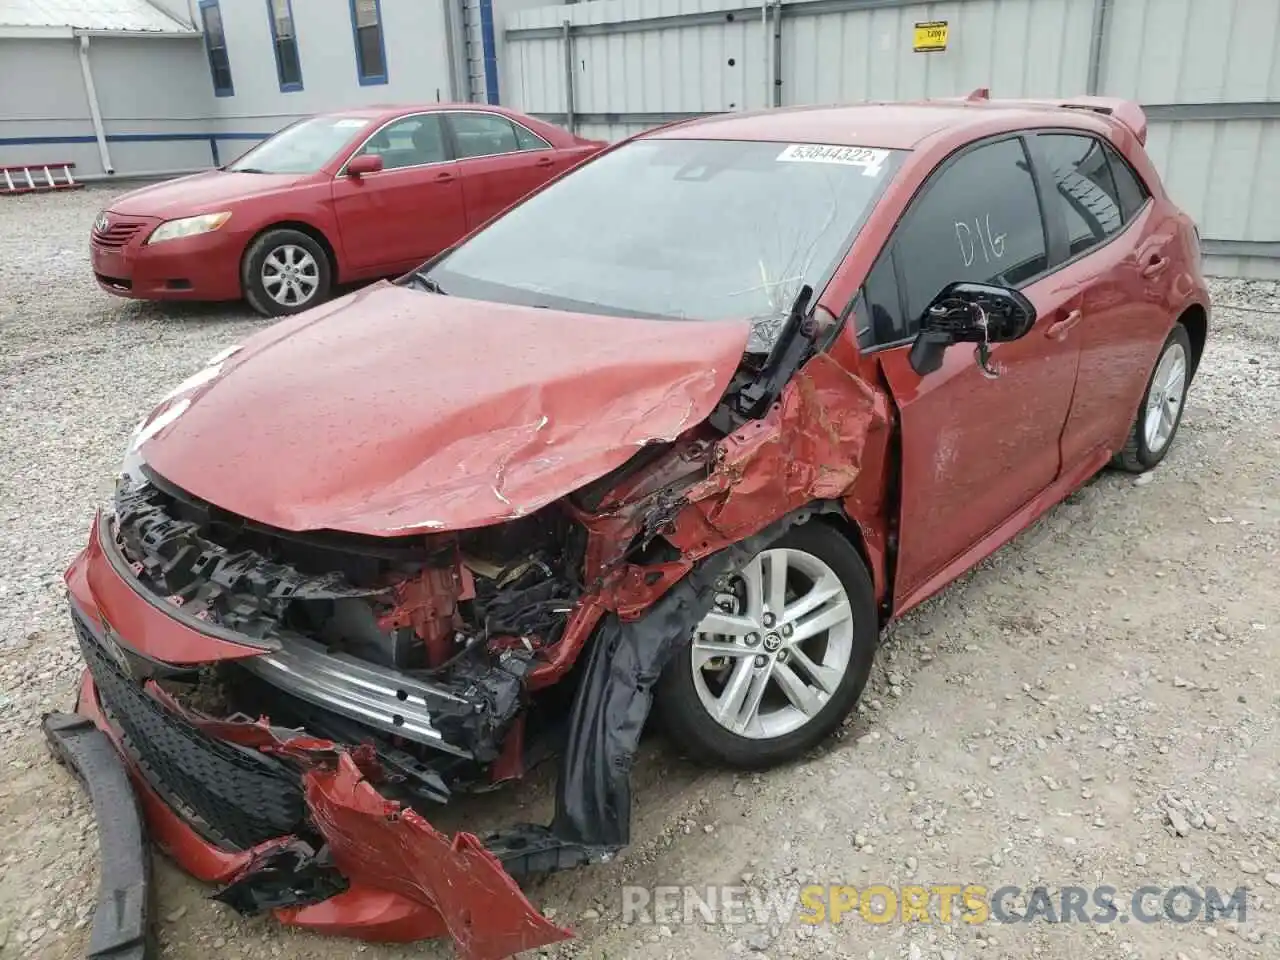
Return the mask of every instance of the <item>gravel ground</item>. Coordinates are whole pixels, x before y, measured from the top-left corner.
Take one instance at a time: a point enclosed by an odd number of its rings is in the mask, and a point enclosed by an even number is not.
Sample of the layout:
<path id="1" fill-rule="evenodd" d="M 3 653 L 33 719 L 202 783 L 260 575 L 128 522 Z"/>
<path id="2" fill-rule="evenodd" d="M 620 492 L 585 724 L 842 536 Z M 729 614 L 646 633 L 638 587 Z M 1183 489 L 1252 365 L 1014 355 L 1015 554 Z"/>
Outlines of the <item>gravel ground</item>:
<path id="1" fill-rule="evenodd" d="M 638 776 L 636 843 L 614 862 L 550 878 L 530 890 L 534 901 L 579 932 L 579 940 L 544 952 L 558 956 L 956 958 L 1184 958 L 1280 956 L 1279 563 L 1280 290 L 1260 282 L 1216 281 L 1212 338 L 1174 450 L 1161 468 L 1142 480 L 1106 473 L 992 559 L 891 629 L 872 686 L 844 734 L 800 764 L 753 777 L 694 768 L 659 741 L 645 748 Z M 114 300 L 96 290 L 87 265 L 86 231 L 108 193 L 88 191 L 7 199 L 0 206 L 0 505 L 6 557 L 0 580 L 0 956 L 83 957 L 97 880 L 95 824 L 83 790 L 47 756 L 37 725 L 41 712 L 68 706 L 80 667 L 64 609 L 60 573 L 84 540 L 95 504 L 104 500 L 128 432 L 154 399 L 210 355 L 264 325 L 241 306 L 163 308 Z M 1249 887 L 1246 919 L 1184 924 L 871 924 L 855 917 L 837 925 L 707 922 L 694 911 L 689 923 L 624 923 L 621 885 L 745 885 L 757 896 L 782 895 L 804 883 L 866 885 L 1114 886 L 1121 905 L 1138 886 Z M 445 957 L 443 946 L 378 947 L 291 933 L 266 920 L 240 921 L 157 856 L 159 936 L 164 957 Z M 545 783 L 488 798 L 475 817 L 524 820 L 549 808 Z"/>

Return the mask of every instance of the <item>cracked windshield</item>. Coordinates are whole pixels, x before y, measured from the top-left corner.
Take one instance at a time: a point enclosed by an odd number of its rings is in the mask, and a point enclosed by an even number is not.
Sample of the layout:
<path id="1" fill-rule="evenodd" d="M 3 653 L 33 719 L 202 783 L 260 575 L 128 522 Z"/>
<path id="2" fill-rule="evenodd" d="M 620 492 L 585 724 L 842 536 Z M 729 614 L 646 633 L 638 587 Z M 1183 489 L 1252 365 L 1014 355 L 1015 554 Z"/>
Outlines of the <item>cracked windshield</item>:
<path id="1" fill-rule="evenodd" d="M 524 203 L 459 248 L 430 271 L 429 279 L 446 294 L 594 313 L 693 320 L 751 319 L 754 326 L 751 350 L 767 349 L 801 288 L 806 283 L 821 291 L 898 164 L 896 151 L 763 142 L 653 139 L 631 143 L 603 156 Z"/>

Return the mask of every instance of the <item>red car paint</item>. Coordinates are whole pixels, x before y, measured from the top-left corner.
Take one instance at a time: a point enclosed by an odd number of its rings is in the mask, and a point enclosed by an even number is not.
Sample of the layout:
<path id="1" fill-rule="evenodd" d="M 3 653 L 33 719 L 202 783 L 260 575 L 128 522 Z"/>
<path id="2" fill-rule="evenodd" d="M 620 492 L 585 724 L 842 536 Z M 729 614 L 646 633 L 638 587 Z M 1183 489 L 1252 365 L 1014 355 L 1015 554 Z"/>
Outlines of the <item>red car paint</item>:
<path id="1" fill-rule="evenodd" d="M 592 585 L 572 614 L 562 637 L 528 679 L 531 690 L 555 682 L 570 669 L 605 611 L 636 618 L 702 558 L 814 500 L 842 503 L 885 610 L 898 615 L 942 588 L 1090 478 L 1124 442 L 1157 353 L 1175 322 L 1187 323 L 1200 350 L 1209 303 L 1190 222 L 1170 202 L 1140 145 L 1146 124 L 1134 106 L 1114 103 L 1114 117 L 1024 104 L 873 106 L 732 116 L 666 128 L 648 136 L 884 146 L 911 152 L 816 304 L 826 321 L 844 314 L 905 211 L 940 163 L 972 141 L 1028 129 L 1080 131 L 1112 143 L 1146 182 L 1151 198 L 1116 237 L 1022 289 L 1038 310 L 1037 324 L 1023 339 L 991 348 L 1000 379 L 984 378 L 967 349 L 952 347 L 939 370 L 921 378 L 907 362 L 908 344 L 864 351 L 851 324 L 793 377 L 770 412 L 724 437 L 708 434 L 701 424 L 727 383 L 747 335 L 739 322 L 690 324 L 597 318 L 432 296 L 381 286 L 267 329 L 198 387 L 170 398 L 158 413 L 185 407 L 143 447 L 159 474 L 227 509 L 288 529 L 332 529 L 386 535 L 481 526 L 524 514 L 607 472 L 647 438 L 679 438 L 647 471 L 618 483 L 595 508 L 571 508 L 589 534 L 584 581 Z M 552 942 L 565 934 L 541 918 L 466 834 L 448 842 L 417 815 L 390 808 L 360 772 L 360 756 L 342 751 L 337 763 L 318 763 L 305 777 L 308 805 L 352 883 L 350 891 L 318 904 L 278 911 L 286 922 L 373 939 L 406 939 L 449 932 L 472 958 Z M 253 654 L 252 648 L 211 636 L 148 601 L 111 562 L 96 531 L 67 574 L 69 592 L 87 616 L 113 626 L 135 649 L 160 659 L 187 663 Z M 221 852 L 193 832 L 134 772 L 154 834 L 184 867 L 205 880 L 229 880 L 265 851 Z M 681 503 L 663 534 L 679 559 L 644 566 L 621 560 L 658 494 L 674 489 Z M 330 745 L 265 742 L 260 725 L 221 725 L 217 735 L 298 755 Z M 87 677 L 79 708 L 111 735 Z M 462 460 L 472 480 L 455 482 L 446 467 Z"/>
<path id="2" fill-rule="evenodd" d="M 302 227 L 332 252 L 334 282 L 345 283 L 404 272 L 436 254 L 537 187 L 599 150 L 602 144 L 573 136 L 558 127 L 502 108 L 468 104 L 424 104 L 336 111 L 328 116 L 368 120 L 318 171 L 308 174 L 266 174 L 213 170 L 144 187 L 115 198 L 91 232 L 90 257 L 100 288 L 112 294 L 140 299 L 215 301 L 241 298 L 241 260 L 252 240 L 270 227 L 286 224 Z M 358 178 L 339 175 L 345 163 L 376 129 L 399 118 L 434 112 L 491 113 L 511 118 L 545 140 L 551 147 L 381 171 Z M 208 233 L 148 245 L 147 239 L 162 222 L 227 210 L 233 214 L 224 227 Z"/>
<path id="3" fill-rule="evenodd" d="M 614 319 L 444 297 L 428 297 L 404 287 L 378 284 L 277 324 L 226 361 L 218 377 L 197 389 L 186 411 L 142 448 L 149 464 L 184 489 L 248 517 L 288 530 L 323 528 L 384 536 L 476 527 L 527 514 L 618 466 L 646 442 L 674 438 L 707 416 L 723 393 L 748 341 L 747 323 L 700 325 L 654 320 L 619 323 Z M 274 412 L 247 430 L 242 418 L 254 408 Z"/>

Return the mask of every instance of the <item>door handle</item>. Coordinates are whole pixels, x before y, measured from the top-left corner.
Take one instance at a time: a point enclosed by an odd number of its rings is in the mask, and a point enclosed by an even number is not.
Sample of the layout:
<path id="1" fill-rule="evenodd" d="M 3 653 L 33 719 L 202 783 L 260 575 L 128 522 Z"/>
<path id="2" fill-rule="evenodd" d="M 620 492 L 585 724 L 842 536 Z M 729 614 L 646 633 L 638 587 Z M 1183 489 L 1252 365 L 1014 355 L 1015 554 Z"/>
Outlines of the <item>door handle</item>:
<path id="1" fill-rule="evenodd" d="M 440 172 L 434 178 L 434 182 L 444 183 L 451 182 L 456 179 L 456 175 L 448 172 Z"/>
<path id="2" fill-rule="evenodd" d="M 555 162 L 554 158 L 548 157 L 543 157 L 536 160 L 535 166 L 540 167 L 551 167 Z"/>
<path id="3" fill-rule="evenodd" d="M 1152 278 L 1156 277 L 1166 269 L 1170 261 L 1168 257 L 1160 255 L 1153 255 L 1148 262 L 1142 269 L 1142 275 L 1146 278 Z"/>
<path id="4" fill-rule="evenodd" d="M 1046 331 L 1046 336 L 1059 341 L 1064 340 L 1071 328 L 1077 325 L 1082 318 L 1082 312 L 1078 310 L 1073 310 L 1064 318 L 1050 325 Z"/>

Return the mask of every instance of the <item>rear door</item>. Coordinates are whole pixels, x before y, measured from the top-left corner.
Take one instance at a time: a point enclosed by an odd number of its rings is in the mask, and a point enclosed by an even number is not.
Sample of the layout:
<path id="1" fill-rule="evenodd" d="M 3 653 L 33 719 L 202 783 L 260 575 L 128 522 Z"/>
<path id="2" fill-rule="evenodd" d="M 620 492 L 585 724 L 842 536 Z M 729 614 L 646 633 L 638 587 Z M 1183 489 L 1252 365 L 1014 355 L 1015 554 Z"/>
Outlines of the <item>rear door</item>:
<path id="1" fill-rule="evenodd" d="M 358 274 L 390 274 L 413 267 L 448 247 L 467 231 L 461 177 L 439 112 L 431 112 L 397 119 L 380 128 L 351 157 L 373 153 L 383 158 L 383 170 L 356 178 L 345 175 L 345 164 L 333 181 L 332 194 L 346 263 Z"/>
<path id="2" fill-rule="evenodd" d="M 1056 277 L 1080 289 L 1082 321 L 1070 335 L 1080 344 L 1081 354 L 1076 391 L 1061 443 L 1064 468 L 1083 462 L 1100 451 L 1110 452 L 1128 431 L 1148 372 L 1171 322 L 1165 305 L 1172 299 L 1170 264 L 1174 223 L 1162 223 L 1146 187 L 1117 152 L 1103 141 L 1081 131 L 1045 131 L 1030 141 L 1051 176 L 1050 196 L 1067 238 L 1066 258 Z"/>
<path id="3" fill-rule="evenodd" d="M 895 605 L 913 602 L 958 571 L 949 568 L 972 561 L 963 555 L 1052 483 L 1060 471 L 1059 439 L 1070 408 L 1079 350 L 1077 341 L 1059 336 L 1063 323 L 1077 320 L 1078 296 L 1047 274 L 1054 257 L 1039 200 L 1041 189 L 1021 136 L 1014 135 L 971 145 L 944 161 L 920 191 L 870 274 L 865 289 L 869 320 L 867 332 L 899 410 L 902 450 L 900 522 Z M 948 283 L 964 280 L 995 283 L 1020 289 L 1036 306 L 1038 318 L 1034 329 L 1019 341 L 991 346 L 991 363 L 1000 374 L 992 380 L 979 368 L 973 345 L 958 344 L 948 349 L 940 370 L 921 378 L 910 366 L 907 353 L 926 307 Z"/>
<path id="4" fill-rule="evenodd" d="M 572 163 L 571 158 L 522 125 L 501 114 L 478 111 L 451 111 L 446 114 L 462 177 L 468 225 L 473 229 L 507 208 Z"/>

